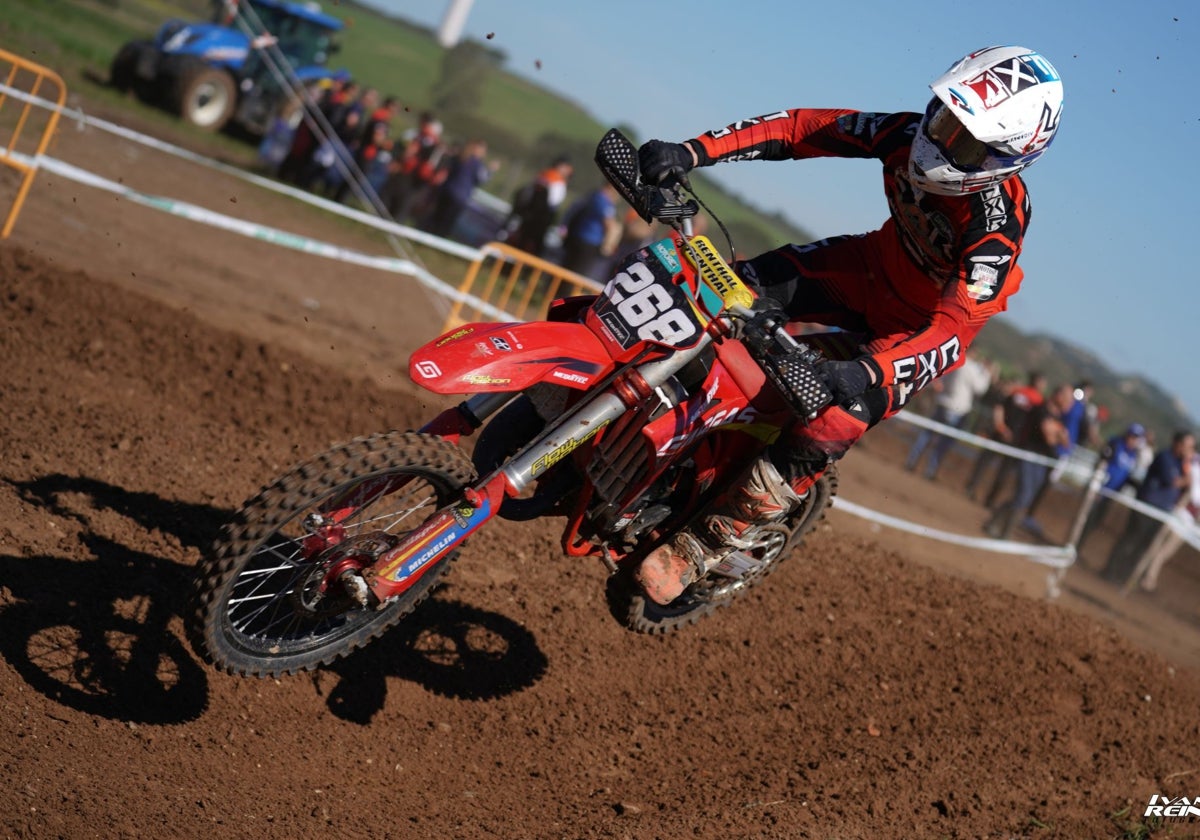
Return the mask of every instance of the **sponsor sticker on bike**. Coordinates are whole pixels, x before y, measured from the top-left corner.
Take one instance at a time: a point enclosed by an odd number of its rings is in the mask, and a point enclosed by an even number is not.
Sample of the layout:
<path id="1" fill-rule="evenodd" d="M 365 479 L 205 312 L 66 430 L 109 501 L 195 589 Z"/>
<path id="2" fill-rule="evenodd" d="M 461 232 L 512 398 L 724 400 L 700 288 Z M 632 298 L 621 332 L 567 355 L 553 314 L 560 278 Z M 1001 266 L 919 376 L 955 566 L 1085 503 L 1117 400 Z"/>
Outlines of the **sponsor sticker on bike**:
<path id="1" fill-rule="evenodd" d="M 673 241 L 669 238 L 653 243 L 650 247 L 651 251 L 672 275 L 678 274 L 682 269 L 682 265 L 678 257 Z"/>
<path id="2" fill-rule="evenodd" d="M 736 305 L 746 307 L 752 306 L 755 296 L 735 274 L 719 254 L 708 238 L 703 236 L 695 236 L 690 241 L 690 247 L 687 251 L 688 258 L 696 268 L 704 284 L 718 294 L 725 306 Z"/>

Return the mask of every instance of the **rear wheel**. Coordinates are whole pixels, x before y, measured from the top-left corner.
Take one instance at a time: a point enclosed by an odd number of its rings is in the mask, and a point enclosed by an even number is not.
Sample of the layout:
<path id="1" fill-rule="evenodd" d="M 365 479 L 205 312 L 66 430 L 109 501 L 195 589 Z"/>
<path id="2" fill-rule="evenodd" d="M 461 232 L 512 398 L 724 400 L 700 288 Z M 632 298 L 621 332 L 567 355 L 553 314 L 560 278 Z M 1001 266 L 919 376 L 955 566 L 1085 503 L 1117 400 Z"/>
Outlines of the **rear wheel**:
<path id="1" fill-rule="evenodd" d="M 760 564 L 740 578 L 731 578 L 711 572 L 688 587 L 678 598 L 665 606 L 648 599 L 633 579 L 632 568 L 622 570 L 609 579 L 606 593 L 610 610 L 616 619 L 631 630 L 649 634 L 665 634 L 691 624 L 732 602 L 771 574 L 823 517 L 837 490 L 838 481 L 836 467 L 831 466 L 812 487 L 800 506 L 778 525 L 760 527 L 755 545 L 746 552 Z"/>
<path id="2" fill-rule="evenodd" d="M 211 131 L 220 131 L 232 116 L 236 105 L 237 89 L 233 77 L 227 72 L 196 60 L 184 63 L 175 82 L 173 106 L 180 116 L 197 127 Z"/>
<path id="3" fill-rule="evenodd" d="M 456 497 L 476 474 L 462 450 L 443 439 L 420 434 L 394 432 L 357 439 L 296 467 L 249 500 L 198 567 L 188 612 L 188 632 L 194 646 L 206 659 L 230 673 L 266 677 L 309 670 L 346 655 L 375 638 L 412 611 L 447 571 L 455 556 L 450 554 L 428 569 L 406 592 L 382 605 L 360 603 L 338 575 L 364 569 Z"/>

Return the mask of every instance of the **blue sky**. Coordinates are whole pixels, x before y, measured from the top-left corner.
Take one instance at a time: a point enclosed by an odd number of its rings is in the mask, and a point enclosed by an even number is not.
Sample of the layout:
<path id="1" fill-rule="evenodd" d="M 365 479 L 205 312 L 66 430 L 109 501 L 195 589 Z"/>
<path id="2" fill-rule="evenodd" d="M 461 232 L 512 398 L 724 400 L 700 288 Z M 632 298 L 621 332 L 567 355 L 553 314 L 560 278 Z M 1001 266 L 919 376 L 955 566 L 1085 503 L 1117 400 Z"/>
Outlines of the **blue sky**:
<path id="1" fill-rule="evenodd" d="M 1180 398 L 1193 416 L 1200 419 L 1200 354 L 1192 343 L 1200 313 L 1200 277 L 1185 256 L 1200 223 L 1200 6 L 1193 0 L 1051 0 L 1043 4 L 973 5 L 941 0 L 809 4 L 786 0 L 692 0 L 683 4 L 631 0 L 579 3 L 558 0 L 476 0 L 464 32 L 507 52 L 509 68 L 577 101 L 602 122 L 631 124 L 645 137 L 681 140 L 738 119 L 789 107 L 841 107 L 872 111 L 920 110 L 929 98 L 928 84 L 962 54 L 992 44 L 1018 44 L 1043 52 L 1062 75 L 1067 96 L 1061 128 L 1049 152 L 1025 175 L 1035 208 L 1021 261 L 1026 277 L 1008 315 L 1021 329 L 1050 331 L 1096 353 L 1117 371 L 1147 374 Z M 878 163 L 872 161 L 824 160 L 732 163 L 711 170 L 723 183 L 765 209 L 778 209 L 819 237 L 877 229 L 887 215 Z M 365 0 L 368 4 L 431 27 L 441 23 L 447 0 Z"/>

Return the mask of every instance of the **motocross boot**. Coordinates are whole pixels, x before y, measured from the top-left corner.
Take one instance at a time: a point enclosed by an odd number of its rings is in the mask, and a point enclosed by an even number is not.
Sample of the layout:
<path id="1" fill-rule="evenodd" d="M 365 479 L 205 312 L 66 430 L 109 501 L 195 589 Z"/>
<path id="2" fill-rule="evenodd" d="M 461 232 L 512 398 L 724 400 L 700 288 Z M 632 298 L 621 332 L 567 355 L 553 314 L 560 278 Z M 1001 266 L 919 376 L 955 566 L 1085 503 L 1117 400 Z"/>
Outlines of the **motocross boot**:
<path id="1" fill-rule="evenodd" d="M 718 545 L 739 547 L 738 538 L 754 525 L 781 520 L 801 503 L 822 472 L 809 470 L 790 481 L 785 480 L 769 457 L 764 455 L 758 458 L 704 519 L 707 536 Z"/>
<path id="2" fill-rule="evenodd" d="M 742 538 L 760 524 L 779 521 L 801 503 L 822 472 L 805 474 L 790 482 L 785 481 L 769 458 L 765 455 L 759 457 L 704 518 L 700 537 L 683 528 L 673 539 L 650 552 L 639 566 L 635 578 L 652 601 L 665 605 L 674 600 L 689 586 L 734 552 L 750 545 L 752 541 Z"/>

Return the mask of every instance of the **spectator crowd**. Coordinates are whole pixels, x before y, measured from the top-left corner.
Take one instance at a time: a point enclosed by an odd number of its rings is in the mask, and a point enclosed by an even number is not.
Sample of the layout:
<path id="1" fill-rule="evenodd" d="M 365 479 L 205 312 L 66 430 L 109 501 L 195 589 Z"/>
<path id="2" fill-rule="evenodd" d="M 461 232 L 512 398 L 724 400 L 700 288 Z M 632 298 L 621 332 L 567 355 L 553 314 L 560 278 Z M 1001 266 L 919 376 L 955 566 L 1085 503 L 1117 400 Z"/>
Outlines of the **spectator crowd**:
<path id="1" fill-rule="evenodd" d="M 1074 544 L 1079 555 L 1104 578 L 1129 590 L 1136 585 L 1149 592 L 1156 588 L 1163 567 L 1185 542 L 1179 534 L 1195 526 L 1200 510 L 1200 460 L 1192 431 L 1176 431 L 1167 446 L 1156 450 L 1154 432 L 1139 422 L 1130 422 L 1105 440 L 1099 432 L 1103 414 L 1095 402 L 1092 382 L 1061 383 L 1050 389 L 1046 376 L 1034 370 L 1021 379 L 1001 378 L 995 365 L 985 359 L 971 358 L 930 388 L 929 418 L 944 426 L 969 431 L 998 448 L 974 448 L 963 491 L 968 499 L 981 502 L 989 511 L 982 530 L 995 539 L 1027 538 L 1052 543 L 1037 515 L 1052 488 L 1061 483 L 1079 448 L 1085 447 L 1095 453 L 1095 486 L 1086 495 Z M 946 452 L 955 443 L 952 437 L 924 427 L 912 443 L 904 467 L 911 472 L 919 471 L 928 480 L 936 480 Z M 1108 554 L 1097 557 L 1095 534 L 1103 525 L 1114 534 Z M 1008 446 L 1032 457 L 1027 459 L 1002 451 Z M 1134 503 L 1116 507 L 1111 502 L 1123 496 Z"/>
<path id="2" fill-rule="evenodd" d="M 458 142 L 448 140 L 433 113 L 421 113 L 412 127 L 399 131 L 397 125 L 405 111 L 395 96 L 381 97 L 376 89 L 364 87 L 343 73 L 311 89 L 317 112 L 296 125 L 280 117 L 259 146 L 261 163 L 276 177 L 308 191 L 345 203 L 353 199 L 385 211 L 396 222 L 418 227 L 440 237 L 467 241 L 477 235 L 468 221 L 474 195 L 499 167 L 497 162 L 489 159 L 486 139 L 475 137 Z M 510 211 L 483 238 L 496 238 L 536 256 L 552 258 L 567 269 L 596 280 L 603 278 L 618 247 L 632 239 L 649 239 L 639 218 L 620 212 L 617 193 L 607 183 L 585 191 L 572 203 L 566 199 L 575 168 L 568 158 L 559 156 L 513 194 Z"/>

